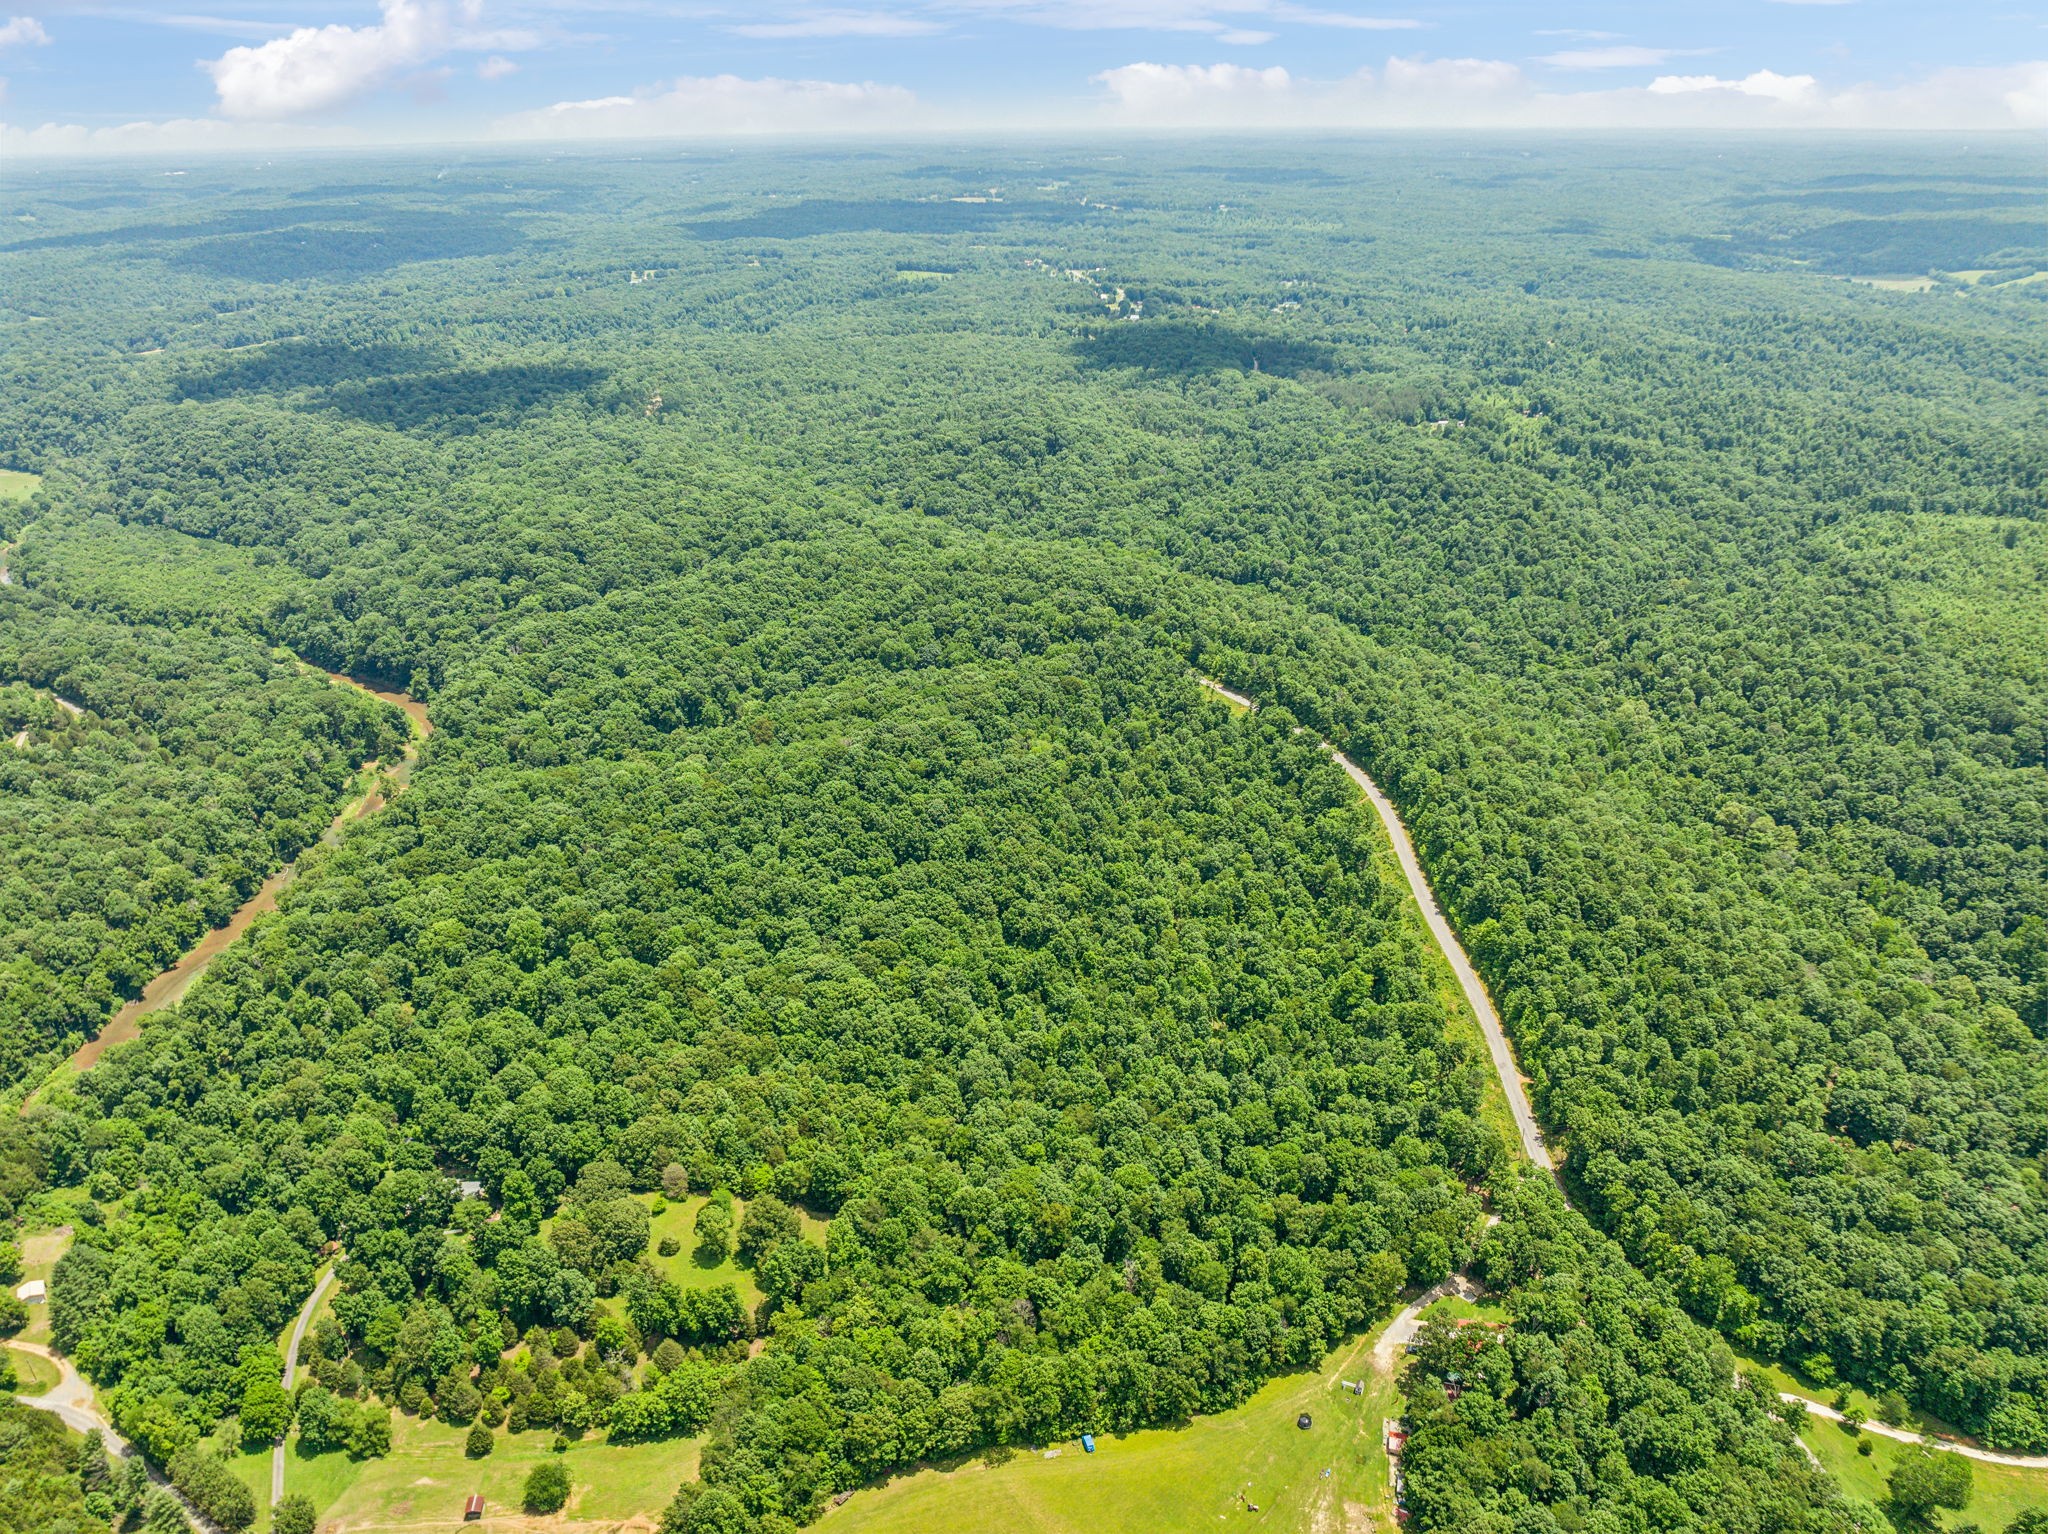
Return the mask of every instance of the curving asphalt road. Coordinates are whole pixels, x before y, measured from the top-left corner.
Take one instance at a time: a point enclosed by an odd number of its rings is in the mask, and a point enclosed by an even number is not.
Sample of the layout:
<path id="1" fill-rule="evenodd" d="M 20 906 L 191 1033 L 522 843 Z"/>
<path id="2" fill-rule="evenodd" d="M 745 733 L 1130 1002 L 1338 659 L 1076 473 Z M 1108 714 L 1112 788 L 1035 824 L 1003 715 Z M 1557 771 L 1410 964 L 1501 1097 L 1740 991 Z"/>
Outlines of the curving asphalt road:
<path id="1" fill-rule="evenodd" d="M 2024 1469 L 2048 1470 L 2048 1455 L 2032 1456 L 2009 1454 L 1984 1449 L 1944 1437 L 1926 1435 L 1872 1420 L 1864 1423 L 1862 1431 L 1904 1443 L 1921 1444 L 1985 1463 Z M 1811 1415 L 1825 1420 L 1841 1422 L 1845 1415 L 1832 1407 L 1792 1392 L 1779 1392 L 1782 1402 L 1803 1404 Z"/>
<path id="2" fill-rule="evenodd" d="M 1499 1015 L 1452 927 L 1444 916 L 1399 813 L 1371 777 L 1325 739 L 1318 742 L 1369 799 L 1384 826 L 1412 894 L 1483 1030 L 1496 1074 L 1508 1101 L 1525 1156 L 1535 1165 L 1556 1177 L 1557 1171 L 1526 1093 L 1526 1082 L 1517 1065 Z M 1200 685 L 1242 708 L 1257 709 L 1257 702 L 1207 677 L 1199 677 Z"/>
<path id="3" fill-rule="evenodd" d="M 334 1270 L 331 1265 L 321 1275 L 315 1287 L 300 1310 L 289 1338 L 282 1371 L 282 1386 L 288 1397 L 294 1386 L 298 1357 L 305 1333 L 322 1297 L 334 1279 Z M 285 1459 L 286 1445 L 281 1437 L 273 1446 L 271 1482 L 271 1502 L 273 1506 L 284 1496 Z"/>
<path id="4" fill-rule="evenodd" d="M 1558 1177 L 1497 1012 L 1453 929 L 1443 914 L 1397 810 L 1370 776 L 1327 741 L 1317 740 L 1369 799 L 1387 832 L 1412 893 L 1484 1031 L 1497 1075 L 1510 1105 L 1524 1152 L 1532 1163 Z M 2026 1469 L 2048 1469 L 2048 1456 L 2022 1456 L 1983 1449 L 1946 1437 L 1925 1435 L 1875 1422 L 1867 1422 L 1863 1430 L 1901 1442 L 1922 1443 L 1986 1463 Z M 1390 1362 L 1397 1348 L 1415 1334 L 1421 1309 L 1447 1293 L 1460 1292 L 1469 1281 L 1459 1274 L 1439 1285 L 1394 1319 L 1375 1351 L 1376 1361 Z M 1196 677 L 1202 687 L 1240 707 L 1256 711 L 1256 701 L 1207 677 Z M 1816 1417 L 1840 1422 L 1843 1413 L 1795 1393 L 1781 1392 L 1782 1401 L 1802 1404 Z"/>
<path id="5" fill-rule="evenodd" d="M 110 1453 L 125 1454 L 129 1452 L 128 1445 L 98 1411 L 91 1386 L 79 1374 L 68 1358 L 45 1345 L 12 1339 L 9 1346 L 45 1359 L 59 1369 L 59 1381 L 39 1397 L 17 1397 L 21 1404 L 56 1414 L 67 1426 L 80 1433 L 99 1431 Z"/>

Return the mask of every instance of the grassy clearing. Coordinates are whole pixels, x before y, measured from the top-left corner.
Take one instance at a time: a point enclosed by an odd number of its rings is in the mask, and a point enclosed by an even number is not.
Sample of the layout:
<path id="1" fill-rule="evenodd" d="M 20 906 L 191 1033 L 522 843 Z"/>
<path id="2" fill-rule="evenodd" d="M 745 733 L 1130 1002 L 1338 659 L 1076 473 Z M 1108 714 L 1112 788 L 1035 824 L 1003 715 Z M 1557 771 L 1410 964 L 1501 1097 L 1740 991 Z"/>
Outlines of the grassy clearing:
<path id="1" fill-rule="evenodd" d="M 900 269 L 896 272 L 900 281 L 943 281 L 952 279 L 956 274 L 949 271 L 918 269 Z"/>
<path id="2" fill-rule="evenodd" d="M 73 1226 L 66 1224 L 52 1229 L 41 1230 L 26 1236 L 21 1242 L 23 1280 L 38 1279 L 48 1282 L 58 1261 L 69 1250 L 73 1236 Z M 29 1323 L 19 1335 L 21 1340 L 48 1346 L 50 1342 L 49 1308 L 45 1305 L 29 1306 Z"/>
<path id="3" fill-rule="evenodd" d="M 0 469 L 0 501 L 15 500 L 26 500 L 34 494 L 42 482 L 42 476 L 30 472 L 7 469 Z"/>
<path id="4" fill-rule="evenodd" d="M 1851 282 L 1886 291 L 1899 292 L 1923 292 L 1931 290 L 1937 285 L 1935 280 L 1929 276 L 1892 278 L 1872 277 L 1850 277 Z"/>
<path id="5" fill-rule="evenodd" d="M 1475 1302 L 1453 1294 L 1438 1301 L 1425 1312 L 1426 1317 L 1443 1317 L 1454 1320 L 1478 1320 L 1498 1322 L 1507 1322 L 1510 1318 L 1506 1307 L 1490 1297 Z"/>
<path id="6" fill-rule="evenodd" d="M 1367 1530 L 1385 1521 L 1389 1492 L 1386 1459 L 1379 1446 L 1383 1420 L 1398 1410 L 1391 1380 L 1370 1374 L 1370 1336 L 1345 1344 L 1316 1372 L 1273 1380 L 1241 1407 L 1182 1427 L 1099 1438 L 1096 1454 L 1085 1454 L 1078 1443 L 1047 1445 L 993 1467 L 981 1461 L 920 1472 L 856 1494 L 845 1507 L 827 1513 L 825 1526 L 838 1534 L 1118 1534 L 1191 1534 L 1233 1524 L 1328 1534 Z M 1368 1379 L 1362 1398 L 1341 1390 L 1339 1379 Z M 1296 1427 L 1296 1416 L 1306 1410 L 1315 1421 L 1306 1433 Z M 1241 1491 L 1260 1509 L 1254 1514 L 1238 1499 Z M 1044 1449 L 1058 1449 L 1058 1458 L 1043 1458 Z"/>
<path id="7" fill-rule="evenodd" d="M 554 1429 L 537 1429 L 513 1436 L 500 1431 L 493 1454 L 476 1461 L 464 1454 L 465 1428 L 401 1417 L 395 1419 L 393 1451 L 388 1458 L 357 1462 L 338 1452 L 309 1459 L 288 1452 L 285 1489 L 309 1495 L 319 1511 L 321 1534 L 359 1534 L 463 1528 L 462 1505 L 472 1491 L 484 1495 L 487 1509 L 484 1527 L 535 1527 L 519 1513 L 521 1489 L 531 1467 L 552 1453 Z M 696 1474 L 698 1446 L 694 1440 L 640 1445 L 615 1445 L 590 1437 L 563 1452 L 573 1485 L 569 1503 L 561 1518 L 539 1521 L 544 1528 L 637 1521 L 650 1526 L 682 1481 Z"/>
<path id="8" fill-rule="evenodd" d="M 1820 1386 L 1797 1371 L 1780 1364 L 1762 1362 L 1737 1354 L 1739 1367 L 1744 1376 L 1754 1373 L 1763 1377 L 1778 1392 L 1790 1392 L 1825 1404 L 1836 1405 L 1838 1395 L 1847 1394 L 1841 1409 L 1860 1411 L 1867 1420 L 1881 1421 L 1877 1398 L 1855 1385 Z M 1957 1430 L 1952 1425 L 1925 1413 L 1914 1411 L 1908 1420 L 1893 1425 L 1925 1433 L 1955 1435 Z"/>
<path id="9" fill-rule="evenodd" d="M 719 1264 L 705 1264 L 696 1260 L 694 1223 L 699 1212 L 711 1201 L 707 1195 L 695 1195 L 672 1203 L 652 1214 L 647 1262 L 684 1290 L 712 1289 L 729 1282 L 735 1286 L 744 1305 L 752 1311 L 764 1297 L 754 1279 L 750 1264 L 730 1256 Z M 804 1238 L 823 1246 L 827 1223 L 799 1210 Z M 677 1254 L 665 1258 L 659 1254 L 663 1239 L 672 1238 L 680 1244 Z M 745 1200 L 734 1199 L 733 1206 L 735 1232 L 745 1211 Z M 653 1210 L 657 1196 L 645 1195 L 641 1199 Z"/>
<path id="10" fill-rule="evenodd" d="M 19 1382 L 16 1392 L 20 1397 L 39 1397 L 57 1384 L 61 1376 L 57 1366 L 39 1355 L 9 1346 L 6 1351 L 14 1366 Z"/>
<path id="11" fill-rule="evenodd" d="M 1836 1423 L 1811 1420 L 1801 1436 L 1848 1495 L 1882 1506 L 1890 1474 L 1909 1447 L 1871 1433 L 1862 1437 L 1873 1446 L 1868 1457 L 1857 1453 L 1858 1440 Z M 2048 1472 L 2022 1470 L 1976 1462 L 1972 1464 L 1973 1492 L 1969 1504 L 1952 1522 L 1975 1522 L 1990 1531 L 2002 1530 L 2020 1511 L 2048 1507 Z"/>

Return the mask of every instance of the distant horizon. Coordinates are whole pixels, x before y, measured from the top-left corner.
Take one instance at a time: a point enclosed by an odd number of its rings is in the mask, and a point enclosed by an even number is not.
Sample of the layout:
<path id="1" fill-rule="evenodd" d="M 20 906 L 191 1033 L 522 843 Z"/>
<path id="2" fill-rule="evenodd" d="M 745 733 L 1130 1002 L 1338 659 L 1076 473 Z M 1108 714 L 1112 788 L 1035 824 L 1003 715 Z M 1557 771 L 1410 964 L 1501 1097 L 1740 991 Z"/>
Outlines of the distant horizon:
<path id="1" fill-rule="evenodd" d="M 949 145 L 1014 149 L 1098 145 L 1285 144 L 1467 141 L 1492 148 L 1542 144 L 1598 144 L 1622 141 L 1677 146 L 1695 142 L 1818 148 L 1923 140 L 1965 150 L 1976 142 L 2006 150 L 2048 138 L 2042 131 L 2025 128 L 1877 128 L 1791 129 L 1766 127 L 1526 128 L 1438 126 L 1181 129 L 1126 127 L 1080 130 L 929 129 L 886 132 L 711 134 L 572 139 L 438 138 L 293 143 L 268 146 L 218 142 L 184 147 L 136 143 L 122 148 L 10 150 L 10 159 L 37 164 L 159 162 L 165 160 L 292 159 L 431 158 L 443 151 L 484 158 L 522 159 L 531 156 L 605 158 L 623 151 L 683 154 L 907 149 Z M 9 182 L 6 163 L 0 160 L 0 186 Z"/>
<path id="2" fill-rule="evenodd" d="M 1567 0 L 1542 17 L 1504 0 L 1359 7 L 1278 0 L 897 0 L 842 4 L 771 0 L 749 5 L 621 0 L 223 0 L 198 14 L 112 0 L 44 0 L 34 13 L 0 16 L 0 150 L 11 156 L 543 143 L 1084 134 L 1115 132 L 2048 132 L 2048 10 L 1938 13 L 1890 0 L 1739 0 L 1733 5 L 1674 4 L 1653 17 L 1610 0 Z"/>

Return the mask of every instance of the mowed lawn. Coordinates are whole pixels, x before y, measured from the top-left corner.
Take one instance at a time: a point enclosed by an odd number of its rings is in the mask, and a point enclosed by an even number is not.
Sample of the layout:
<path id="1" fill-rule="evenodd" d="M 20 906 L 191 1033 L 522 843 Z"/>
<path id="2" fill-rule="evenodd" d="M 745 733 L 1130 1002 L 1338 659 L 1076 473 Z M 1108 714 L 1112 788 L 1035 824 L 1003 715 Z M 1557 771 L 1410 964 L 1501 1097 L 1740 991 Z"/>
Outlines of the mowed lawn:
<path id="1" fill-rule="evenodd" d="M 69 1249 L 73 1238 L 73 1226 L 66 1224 L 53 1229 L 41 1230 L 27 1236 L 20 1242 L 23 1280 L 38 1279 L 48 1283 L 58 1262 Z M 29 1305 L 29 1322 L 20 1335 L 21 1340 L 48 1345 L 51 1339 L 48 1304 Z"/>
<path id="2" fill-rule="evenodd" d="M 1811 1418 L 1801 1436 L 1848 1495 L 1882 1506 L 1887 1493 L 1887 1481 L 1902 1455 L 1912 1452 L 1910 1446 L 1873 1434 L 1862 1435 L 1874 1446 L 1869 1457 L 1857 1453 L 1857 1440 L 1836 1423 Z M 1962 1513 L 1943 1516 L 1948 1524 L 1976 1523 L 1991 1534 L 2004 1529 L 2021 1511 L 2048 1508 L 2048 1471 L 2028 1470 L 1971 1462 L 1973 1495 Z"/>
<path id="3" fill-rule="evenodd" d="M 652 1215 L 646 1261 L 682 1290 L 707 1289 L 730 1283 L 735 1286 L 744 1305 L 752 1313 L 764 1297 L 754 1279 L 750 1263 L 744 1265 L 731 1256 L 718 1264 L 705 1264 L 696 1260 L 694 1225 L 697 1215 L 710 1200 L 706 1195 L 695 1195 L 668 1204 Z M 817 1245 L 825 1245 L 827 1222 L 799 1209 L 803 1236 Z M 734 1198 L 733 1209 L 735 1236 L 745 1211 L 746 1200 Z M 660 1245 L 666 1237 L 679 1243 L 679 1249 L 673 1256 L 660 1256 Z M 642 1201 L 652 1209 L 658 1201 L 655 1195 L 642 1195 Z"/>
<path id="4" fill-rule="evenodd" d="M 40 475 L 23 471 L 8 469 L 0 469 L 0 501 L 15 500 L 26 500 L 35 493 L 41 482 Z"/>
<path id="5" fill-rule="evenodd" d="M 18 1380 L 16 1394 L 23 1397 L 36 1397 L 45 1393 L 61 1379 L 57 1366 L 41 1356 L 11 1346 L 6 1348 L 7 1355 L 14 1367 Z"/>
<path id="6" fill-rule="evenodd" d="M 523 1484 L 532 1466 L 553 1454 L 554 1428 L 539 1428 L 515 1435 L 499 1431 L 492 1455 L 472 1460 L 465 1454 L 466 1429 L 395 1414 L 392 1449 L 387 1458 L 358 1461 L 339 1451 L 308 1458 L 287 1447 L 285 1491 L 307 1495 L 314 1502 L 321 1534 L 365 1534 L 403 1530 L 416 1534 L 479 1527 L 463 1522 L 463 1504 L 472 1492 L 484 1495 L 487 1510 L 482 1527 L 575 1530 L 587 1525 L 652 1527 L 680 1484 L 697 1472 L 697 1440 L 614 1446 L 595 1434 L 571 1445 L 562 1455 L 573 1481 L 570 1501 L 561 1516 L 529 1519 L 519 1509 Z M 269 1530 L 270 1450 L 243 1451 L 236 1443 L 214 1441 L 239 1476 L 256 1494 L 260 1512 L 252 1534 Z"/>
<path id="7" fill-rule="evenodd" d="M 1380 1443 L 1383 1421 L 1400 1410 L 1391 1379 L 1371 1373 L 1370 1335 L 1341 1347 L 1318 1371 L 1273 1380 L 1243 1406 L 1178 1428 L 1099 1438 L 1092 1456 L 1077 1441 L 1041 1446 L 993 1468 L 976 1459 L 955 1469 L 926 1471 L 855 1493 L 847 1504 L 826 1514 L 824 1525 L 835 1534 L 1185 1534 L 1238 1526 L 1319 1534 L 1354 1534 L 1391 1527 L 1387 1462 Z M 1356 1397 L 1339 1387 L 1341 1379 L 1366 1380 L 1366 1394 Z M 1307 1432 L 1295 1425 L 1304 1410 L 1314 1419 Z"/>

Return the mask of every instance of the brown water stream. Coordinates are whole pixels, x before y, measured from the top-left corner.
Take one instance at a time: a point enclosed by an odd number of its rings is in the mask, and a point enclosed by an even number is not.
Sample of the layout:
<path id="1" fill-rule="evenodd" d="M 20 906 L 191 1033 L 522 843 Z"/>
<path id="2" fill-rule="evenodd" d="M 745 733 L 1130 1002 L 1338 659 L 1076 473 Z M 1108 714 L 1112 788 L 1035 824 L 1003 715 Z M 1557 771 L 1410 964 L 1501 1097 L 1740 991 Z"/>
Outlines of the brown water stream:
<path id="1" fill-rule="evenodd" d="M 295 879 L 297 861 L 274 872 L 223 926 L 209 931 L 174 965 L 151 980 L 138 998 L 124 1005 L 94 1037 L 73 1053 L 64 1076 L 88 1070 L 107 1049 L 138 1037 L 142 1017 L 177 1004 L 213 960 L 235 943 L 259 916 L 275 908 L 280 894 Z M 362 772 L 370 777 L 368 787 L 340 809 L 320 840 L 326 846 L 336 842 L 344 825 L 376 813 L 408 785 L 421 742 L 433 732 L 426 705 L 403 694 L 379 691 L 341 673 L 324 672 L 332 682 L 353 688 L 403 711 L 412 728 L 403 754 L 388 767 L 374 760 L 363 765 Z"/>

